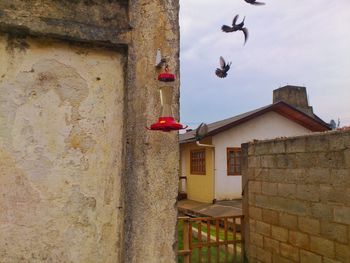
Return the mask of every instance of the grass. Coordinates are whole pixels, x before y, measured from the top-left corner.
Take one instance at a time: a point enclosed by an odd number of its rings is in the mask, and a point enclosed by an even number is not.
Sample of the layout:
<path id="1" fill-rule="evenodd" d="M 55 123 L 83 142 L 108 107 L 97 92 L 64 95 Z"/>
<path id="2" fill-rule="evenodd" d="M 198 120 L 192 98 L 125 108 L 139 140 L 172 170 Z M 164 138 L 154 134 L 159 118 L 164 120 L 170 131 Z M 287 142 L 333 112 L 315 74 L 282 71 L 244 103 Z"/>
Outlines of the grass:
<path id="1" fill-rule="evenodd" d="M 208 251 L 210 248 L 210 254 L 211 262 L 217 262 L 217 257 L 219 252 L 219 262 L 225 262 L 225 246 L 221 246 L 219 250 L 215 247 L 206 248 L 206 247 L 202 248 L 200 252 L 199 249 L 193 249 L 192 252 L 192 262 L 199 262 L 200 253 L 202 255 L 202 262 L 207 262 L 208 255 Z M 178 226 L 178 248 L 179 250 L 183 249 L 183 221 L 179 219 Z M 233 254 L 229 253 L 228 252 L 227 258 L 228 262 L 240 262 L 240 254 L 241 253 L 237 252 L 237 257 L 235 261 L 234 258 Z M 221 230 L 223 231 L 219 231 L 219 236 L 221 240 L 224 240 L 224 233 L 222 228 Z M 215 226 L 213 226 L 210 230 L 211 235 L 215 237 Z M 182 263 L 185 261 L 184 260 L 183 256 L 179 256 L 178 261 L 178 263 Z M 207 228 L 202 223 L 202 232 L 208 233 L 207 232 Z M 233 240 L 233 235 L 231 232 L 229 236 L 228 234 L 228 240 Z M 198 239 L 194 237 L 193 236 L 193 240 L 192 240 L 194 244 L 198 243 Z M 237 235 L 237 239 L 240 239 L 239 235 Z M 196 225 L 193 226 L 196 227 Z"/>
<path id="2" fill-rule="evenodd" d="M 219 239 L 221 240 L 225 240 L 225 238 L 224 229 L 220 227 L 219 232 Z M 214 225 L 211 225 L 210 228 L 210 235 L 214 237 L 216 237 L 216 229 Z M 227 240 L 232 241 L 234 239 L 232 231 L 228 231 L 227 236 Z M 202 232 L 207 233 L 207 226 L 206 224 L 202 224 L 201 228 Z M 240 234 L 236 233 L 236 236 L 237 240 L 240 240 Z M 198 228 L 197 226 L 194 227 Z"/>

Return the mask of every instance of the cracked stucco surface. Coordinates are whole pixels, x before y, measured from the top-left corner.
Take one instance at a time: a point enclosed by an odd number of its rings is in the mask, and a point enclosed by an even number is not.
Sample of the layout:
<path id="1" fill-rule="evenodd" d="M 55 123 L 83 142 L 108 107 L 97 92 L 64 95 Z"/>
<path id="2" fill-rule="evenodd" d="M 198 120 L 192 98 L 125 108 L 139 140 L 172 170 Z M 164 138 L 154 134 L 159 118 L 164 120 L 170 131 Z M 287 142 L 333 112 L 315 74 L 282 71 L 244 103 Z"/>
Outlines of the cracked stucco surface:
<path id="1" fill-rule="evenodd" d="M 125 194 L 125 257 L 124 262 L 146 262 L 165 263 L 176 262 L 176 254 L 177 246 L 175 242 L 177 214 L 176 204 L 179 170 L 179 149 L 177 132 L 164 133 L 160 132 L 146 132 L 144 127 L 156 122 L 160 112 L 159 88 L 163 84 L 155 79 L 159 73 L 154 66 L 156 50 L 160 48 L 162 53 L 167 59 L 171 72 L 176 74 L 176 80 L 173 84 L 173 93 L 172 104 L 175 117 L 178 118 L 179 92 L 179 31 L 178 18 L 179 2 L 174 0 L 156 1 L 144 0 L 140 1 L 130 1 L 131 19 L 134 29 L 131 35 L 132 42 L 129 49 L 128 68 L 129 85 L 127 91 L 128 115 L 126 133 L 127 152 Z"/>
<path id="2" fill-rule="evenodd" d="M 120 211 L 121 203 L 121 184 L 124 120 L 123 115 L 125 54 L 94 48 L 86 48 L 59 42 L 28 38 L 24 39 L 13 39 L 4 34 L 0 38 L 0 212 L 0 262 L 115 262 L 118 257 L 122 231 L 121 222 L 123 216 Z"/>
<path id="3" fill-rule="evenodd" d="M 6 212 L 0 214 L 0 263 L 25 262 L 136 262 L 176 262 L 176 203 L 179 169 L 178 133 L 149 132 L 145 128 L 156 121 L 160 113 L 159 83 L 156 78 L 160 71 L 154 68 L 156 49 L 160 48 L 176 77 L 172 101 L 174 114 L 177 119 L 179 102 L 179 26 L 178 22 L 179 0 L 1 0 L 0 5 L 0 32 L 7 33 L 0 38 L 0 210 Z"/>

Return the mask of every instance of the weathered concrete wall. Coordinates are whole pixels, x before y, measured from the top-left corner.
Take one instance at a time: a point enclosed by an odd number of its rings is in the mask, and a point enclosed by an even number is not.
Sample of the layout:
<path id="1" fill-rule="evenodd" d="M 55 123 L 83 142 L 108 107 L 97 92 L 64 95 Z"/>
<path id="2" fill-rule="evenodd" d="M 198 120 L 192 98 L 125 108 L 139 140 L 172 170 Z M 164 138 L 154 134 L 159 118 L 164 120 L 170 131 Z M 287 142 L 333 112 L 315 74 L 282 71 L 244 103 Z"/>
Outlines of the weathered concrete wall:
<path id="1" fill-rule="evenodd" d="M 158 72 L 154 66 L 156 50 L 160 47 L 167 60 L 172 71 L 179 76 L 179 50 L 178 1 L 136 0 L 89 0 L 59 1 L 35 0 L 5 0 L 0 2 L 1 61 L 0 88 L 0 145 L 1 149 L 0 174 L 1 209 L 7 212 L 0 215 L 0 262 L 175 262 L 175 251 L 176 201 L 179 169 L 177 133 L 148 132 L 145 127 L 156 121 L 160 112 L 159 88 L 160 84 L 156 79 Z M 174 114 L 178 117 L 179 79 L 174 83 L 173 106 Z"/>
<path id="2" fill-rule="evenodd" d="M 244 193 L 244 213 L 246 217 L 246 243 L 250 262 L 350 262 L 350 132 L 332 132 L 322 134 L 252 143 L 243 145 L 244 165 L 243 177 Z"/>
<path id="3" fill-rule="evenodd" d="M 99 41 L 107 42 L 120 45 L 128 42 L 128 37 L 127 33 L 130 29 L 128 18 L 128 0 L 25 0 L 0 0 L 0 30 L 34 35 L 90 42 Z"/>
<path id="4" fill-rule="evenodd" d="M 0 174 L 0 262 L 93 262 L 115 262 L 117 244 L 121 242 L 120 214 L 117 207 L 121 206 L 121 189 L 123 134 L 124 65 L 125 61 L 123 54 L 94 48 L 84 48 L 53 41 L 47 42 L 36 39 L 13 39 L 3 34 L 0 38 Z"/>
<path id="5" fill-rule="evenodd" d="M 177 218 L 177 210 L 175 206 L 178 188 L 179 164 L 179 148 L 177 132 L 166 133 L 145 131 L 145 127 L 155 122 L 160 114 L 160 107 L 159 88 L 162 84 L 156 79 L 159 71 L 154 68 L 156 48 L 160 48 L 163 55 L 168 58 L 171 71 L 176 74 L 177 78 L 174 84 L 173 101 L 173 111 L 178 118 L 179 88 L 179 32 L 178 17 L 179 5 L 178 0 L 168 0 L 162 1 L 154 0 L 130 1 L 131 19 L 131 26 L 136 29 L 132 31 L 132 40 L 129 49 L 128 67 L 127 110 L 128 117 L 127 121 L 126 142 L 127 158 L 126 163 L 127 173 L 126 188 L 125 249 L 125 255 L 124 262 L 162 262 L 166 263 L 175 262 L 176 251 L 175 234 Z"/>

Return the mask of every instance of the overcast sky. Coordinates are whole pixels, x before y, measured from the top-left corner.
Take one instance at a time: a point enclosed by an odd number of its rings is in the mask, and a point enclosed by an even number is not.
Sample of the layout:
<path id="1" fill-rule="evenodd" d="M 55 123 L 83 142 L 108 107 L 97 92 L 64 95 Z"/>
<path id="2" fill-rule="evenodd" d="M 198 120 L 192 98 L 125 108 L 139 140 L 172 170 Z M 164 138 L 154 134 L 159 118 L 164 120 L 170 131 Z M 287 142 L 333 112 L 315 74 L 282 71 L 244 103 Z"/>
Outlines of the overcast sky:
<path id="1" fill-rule="evenodd" d="M 202 121 L 208 123 L 236 115 L 272 103 L 272 90 L 288 84 L 306 86 L 310 103 L 317 115 L 327 122 L 340 118 L 342 125 L 350 125 L 350 0 L 266 0 L 266 6 L 254 6 L 247 4 L 242 0 L 180 0 L 181 54 L 181 122 L 195 128 Z M 239 22 L 246 16 L 245 24 L 249 31 L 249 38 L 245 46 L 242 32 L 224 33 L 220 29 L 223 24 L 230 25 L 235 14 L 240 14 Z M 214 73 L 221 55 L 228 61 L 233 61 L 227 79 L 218 79 Z"/>

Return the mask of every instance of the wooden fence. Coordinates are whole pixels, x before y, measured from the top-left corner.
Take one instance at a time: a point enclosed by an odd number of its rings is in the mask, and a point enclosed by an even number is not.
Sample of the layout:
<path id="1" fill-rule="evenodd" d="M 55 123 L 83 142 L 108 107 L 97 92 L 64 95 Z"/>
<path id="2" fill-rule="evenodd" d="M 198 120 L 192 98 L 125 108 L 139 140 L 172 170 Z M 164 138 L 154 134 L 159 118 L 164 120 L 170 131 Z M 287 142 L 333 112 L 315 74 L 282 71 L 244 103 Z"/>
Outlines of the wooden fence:
<path id="1" fill-rule="evenodd" d="M 184 263 L 225 262 L 244 262 L 244 232 L 244 219 L 243 214 L 239 216 L 217 217 L 205 217 L 199 218 L 183 217 L 179 217 L 178 225 L 179 227 L 179 239 L 178 262 Z"/>

